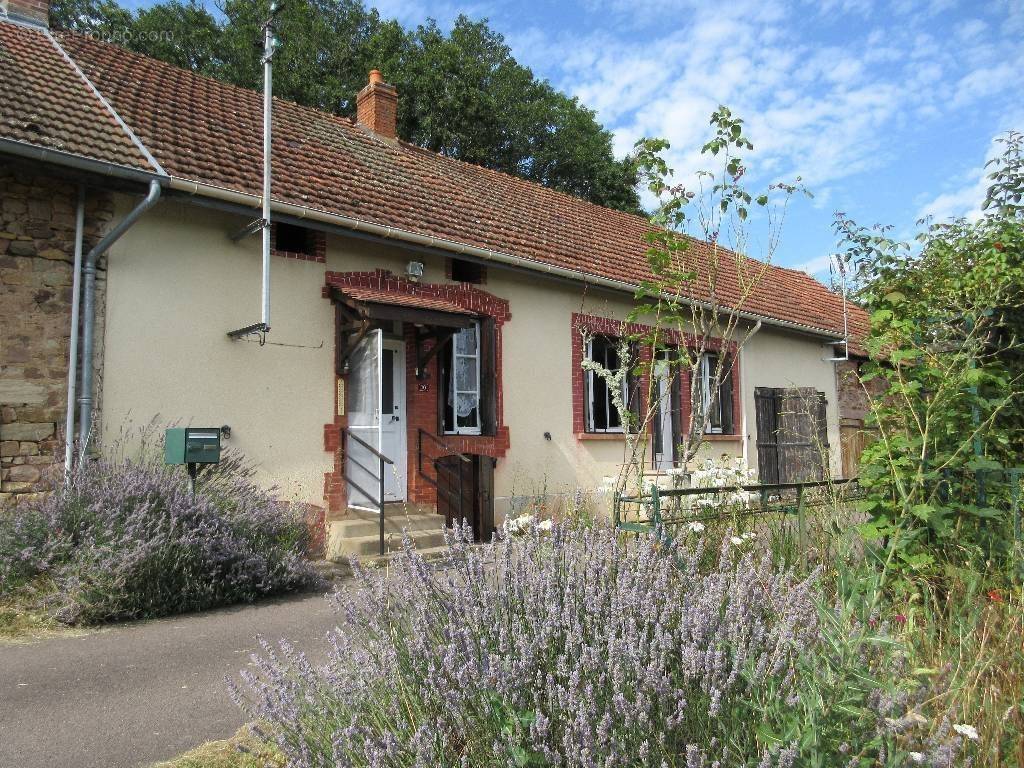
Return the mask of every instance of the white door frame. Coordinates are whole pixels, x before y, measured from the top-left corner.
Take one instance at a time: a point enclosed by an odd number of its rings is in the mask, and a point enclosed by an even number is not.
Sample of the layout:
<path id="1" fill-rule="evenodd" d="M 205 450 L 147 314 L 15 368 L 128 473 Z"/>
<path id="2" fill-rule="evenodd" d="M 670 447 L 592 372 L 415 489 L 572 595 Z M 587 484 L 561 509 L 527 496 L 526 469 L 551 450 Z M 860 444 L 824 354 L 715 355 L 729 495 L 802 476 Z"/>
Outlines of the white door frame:
<path id="1" fill-rule="evenodd" d="M 393 407 L 390 413 L 383 412 L 383 396 L 380 422 L 381 436 L 381 452 L 395 463 L 385 466 L 385 502 L 405 501 L 407 497 L 407 435 L 408 425 L 406 377 L 406 345 L 404 340 L 384 337 L 381 349 L 393 352 L 392 391 Z"/>

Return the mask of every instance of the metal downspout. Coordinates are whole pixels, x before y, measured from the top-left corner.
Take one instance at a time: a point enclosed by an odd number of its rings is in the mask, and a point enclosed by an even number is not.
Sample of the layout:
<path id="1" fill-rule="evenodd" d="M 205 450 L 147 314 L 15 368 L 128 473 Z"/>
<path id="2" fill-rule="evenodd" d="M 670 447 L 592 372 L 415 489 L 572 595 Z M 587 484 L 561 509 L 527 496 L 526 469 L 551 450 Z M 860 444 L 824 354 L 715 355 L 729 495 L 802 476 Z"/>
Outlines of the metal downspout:
<path id="1" fill-rule="evenodd" d="M 79 184 L 74 247 L 73 284 L 70 337 L 69 343 L 68 382 L 65 433 L 65 476 L 70 475 L 73 466 L 76 386 L 77 382 L 78 348 L 82 264 L 84 229 L 85 197 L 85 184 Z"/>
<path id="2" fill-rule="evenodd" d="M 141 216 L 159 200 L 161 193 L 160 181 L 152 180 L 145 198 L 89 252 L 85 262 L 84 307 L 84 319 L 82 351 L 82 374 L 79 421 L 79 453 L 80 459 L 85 456 L 92 427 L 93 391 L 93 356 L 95 325 L 95 286 L 97 261 Z"/>

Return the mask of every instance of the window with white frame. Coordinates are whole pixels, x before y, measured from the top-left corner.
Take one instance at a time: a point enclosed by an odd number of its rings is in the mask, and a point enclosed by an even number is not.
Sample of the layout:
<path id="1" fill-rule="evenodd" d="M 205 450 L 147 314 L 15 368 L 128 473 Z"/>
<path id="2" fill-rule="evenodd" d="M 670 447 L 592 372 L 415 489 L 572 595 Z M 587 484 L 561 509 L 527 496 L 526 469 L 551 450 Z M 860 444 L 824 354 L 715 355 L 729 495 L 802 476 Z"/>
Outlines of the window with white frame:
<path id="1" fill-rule="evenodd" d="M 701 358 L 698 374 L 700 390 L 700 403 L 706 420 L 704 431 L 709 434 L 732 434 L 733 430 L 732 404 L 733 396 L 731 371 L 718 372 L 722 362 L 719 355 L 712 353 L 704 353 Z M 716 378 L 720 379 L 716 387 Z"/>
<path id="2" fill-rule="evenodd" d="M 613 393 L 607 380 L 589 369 L 586 373 L 586 431 L 596 433 L 623 433 L 622 417 L 614 403 Z M 622 363 L 619 350 L 619 340 L 611 337 L 601 336 L 594 336 L 587 343 L 587 357 L 614 374 L 620 370 Z M 621 384 L 623 405 L 628 402 L 628 377 L 623 377 Z"/>
<path id="3" fill-rule="evenodd" d="M 447 380 L 445 384 L 447 391 L 444 418 L 444 433 L 449 434 L 464 434 L 477 435 L 481 434 L 481 414 L 480 327 L 478 322 L 471 326 L 460 330 L 452 338 L 450 348 L 450 356 L 443 367 Z"/>

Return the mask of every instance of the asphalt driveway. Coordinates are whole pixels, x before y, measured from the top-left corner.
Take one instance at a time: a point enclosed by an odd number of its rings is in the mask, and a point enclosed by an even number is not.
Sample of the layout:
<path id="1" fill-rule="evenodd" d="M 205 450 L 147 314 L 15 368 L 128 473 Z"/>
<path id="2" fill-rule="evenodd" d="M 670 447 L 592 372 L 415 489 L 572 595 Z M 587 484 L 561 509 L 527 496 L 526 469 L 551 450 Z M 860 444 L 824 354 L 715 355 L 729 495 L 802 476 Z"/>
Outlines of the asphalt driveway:
<path id="1" fill-rule="evenodd" d="M 25 645 L 0 643 L 0 768 L 134 768 L 170 758 L 208 740 L 228 737 L 245 721 L 226 693 L 222 678 L 247 666 L 250 653 L 259 648 L 254 638 L 259 633 L 271 640 L 286 636 L 315 660 L 323 657 L 325 633 L 335 625 L 335 616 L 322 595 L 314 594 L 175 618 L 120 625 L 76 637 L 57 637 Z"/>

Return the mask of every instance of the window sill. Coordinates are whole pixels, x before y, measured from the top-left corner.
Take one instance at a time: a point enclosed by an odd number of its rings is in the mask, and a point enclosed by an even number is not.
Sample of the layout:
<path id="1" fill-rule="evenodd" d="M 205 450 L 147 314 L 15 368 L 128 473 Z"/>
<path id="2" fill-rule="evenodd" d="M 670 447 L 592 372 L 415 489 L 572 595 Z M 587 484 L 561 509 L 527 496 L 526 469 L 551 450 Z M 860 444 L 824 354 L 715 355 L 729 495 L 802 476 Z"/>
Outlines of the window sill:
<path id="1" fill-rule="evenodd" d="M 626 433 L 620 432 L 604 432 L 600 433 L 596 432 L 577 432 L 576 436 L 578 440 L 585 441 L 595 440 L 596 441 L 623 441 L 626 437 Z"/>
<path id="2" fill-rule="evenodd" d="M 703 441 L 712 442 L 738 442 L 742 440 L 742 435 L 724 434 L 705 434 L 702 438 Z"/>

